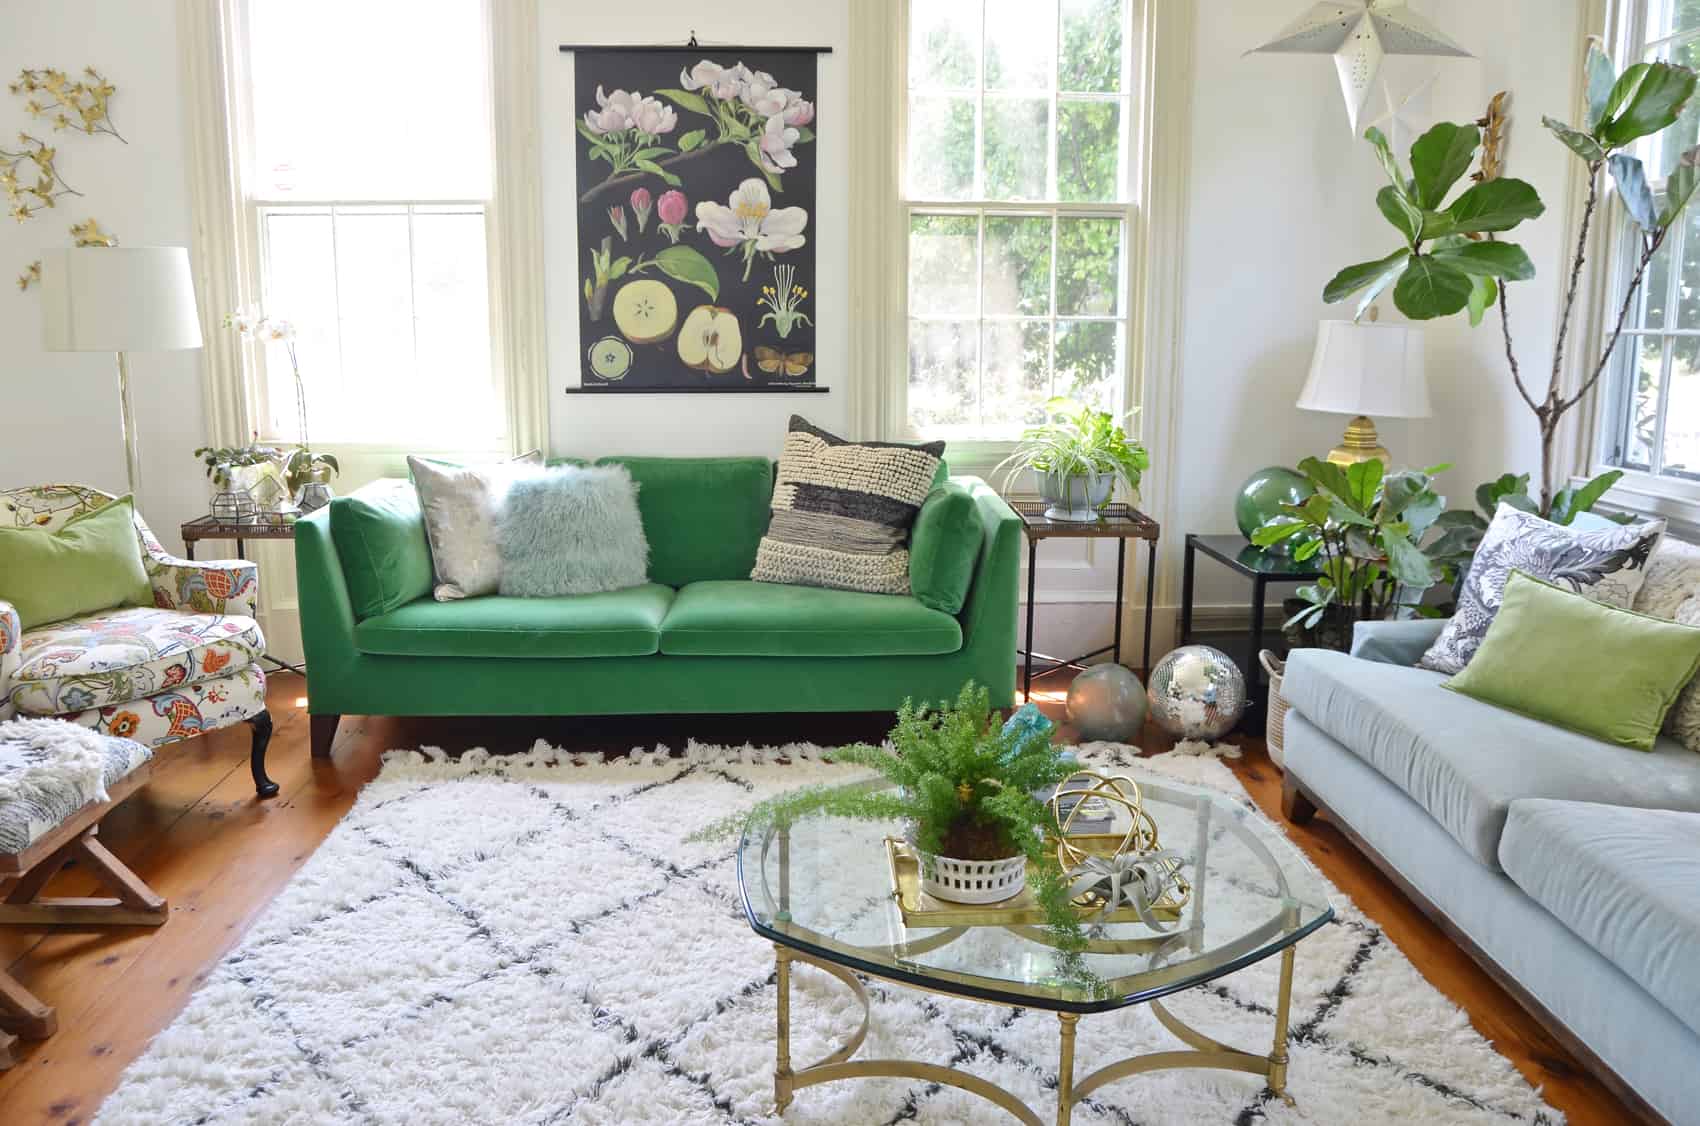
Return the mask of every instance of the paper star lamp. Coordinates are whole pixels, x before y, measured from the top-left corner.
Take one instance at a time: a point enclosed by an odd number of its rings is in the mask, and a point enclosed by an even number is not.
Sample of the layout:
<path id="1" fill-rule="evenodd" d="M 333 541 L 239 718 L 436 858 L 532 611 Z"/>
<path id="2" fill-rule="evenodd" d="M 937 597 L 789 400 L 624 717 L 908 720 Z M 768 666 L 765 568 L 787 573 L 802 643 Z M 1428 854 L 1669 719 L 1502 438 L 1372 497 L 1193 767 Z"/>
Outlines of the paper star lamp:
<path id="1" fill-rule="evenodd" d="M 1385 55 L 1472 57 L 1470 53 L 1408 8 L 1405 0 L 1338 0 L 1316 3 L 1274 39 L 1248 53 L 1333 54 L 1353 133 L 1357 134 L 1360 115 L 1377 78 Z"/>
<path id="2" fill-rule="evenodd" d="M 1384 112 L 1369 122 L 1369 126 L 1381 129 L 1388 139 L 1390 146 L 1395 153 L 1403 153 L 1422 131 L 1417 112 L 1413 104 L 1428 93 L 1440 76 L 1437 71 L 1401 98 L 1396 98 L 1386 80 L 1380 83 L 1386 107 Z"/>

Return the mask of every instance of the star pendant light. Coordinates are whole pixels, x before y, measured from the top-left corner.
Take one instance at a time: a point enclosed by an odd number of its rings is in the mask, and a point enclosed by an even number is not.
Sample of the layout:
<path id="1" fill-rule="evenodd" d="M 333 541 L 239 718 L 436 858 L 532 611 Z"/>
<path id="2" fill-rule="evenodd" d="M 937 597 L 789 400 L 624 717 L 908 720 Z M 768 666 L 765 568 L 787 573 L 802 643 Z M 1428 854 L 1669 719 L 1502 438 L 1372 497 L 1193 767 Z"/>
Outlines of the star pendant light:
<path id="1" fill-rule="evenodd" d="M 1412 11 L 1403 0 L 1340 0 L 1316 3 L 1275 38 L 1249 53 L 1333 54 L 1353 134 L 1357 133 L 1361 114 L 1386 55 L 1473 57 L 1470 53 Z"/>

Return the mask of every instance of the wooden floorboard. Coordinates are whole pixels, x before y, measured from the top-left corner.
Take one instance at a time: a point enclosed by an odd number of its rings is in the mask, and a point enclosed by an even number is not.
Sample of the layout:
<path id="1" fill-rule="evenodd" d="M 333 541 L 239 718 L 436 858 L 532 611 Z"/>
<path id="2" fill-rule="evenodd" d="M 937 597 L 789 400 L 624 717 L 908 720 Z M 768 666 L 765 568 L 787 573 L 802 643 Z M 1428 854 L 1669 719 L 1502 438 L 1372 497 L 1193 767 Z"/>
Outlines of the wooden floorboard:
<path id="1" fill-rule="evenodd" d="M 248 729 L 228 729 L 162 752 L 153 780 L 104 820 L 100 835 L 106 846 L 171 902 L 171 918 L 163 927 L 54 932 L 23 927 L 0 927 L 0 963 L 60 1012 L 60 1032 L 46 1042 L 23 1042 L 24 1062 L 0 1075 L 0 1124 L 87 1122 L 124 1068 L 177 1015 L 193 991 L 349 809 L 362 785 L 376 774 L 384 749 L 429 743 L 453 751 L 481 745 L 497 750 L 521 750 L 540 737 L 581 750 L 620 750 L 663 743 L 679 749 L 690 736 L 706 742 L 877 739 L 884 725 L 871 717 L 727 717 L 583 722 L 571 720 L 410 720 L 347 716 L 329 761 L 310 760 L 304 682 L 291 673 L 271 678 L 270 704 L 276 725 L 268 762 L 281 794 L 268 802 L 255 801 L 247 767 Z M 1467 1012 L 1474 1025 L 1578 1126 L 1624 1123 L 1625 1110 L 1323 818 L 1287 831 L 1325 874 L 1386 932 L 1428 980 Z M 1246 754 L 1230 765 L 1264 812 L 1279 821 L 1280 777 L 1259 740 L 1238 739 Z M 1035 701 L 1061 722 L 1068 674 L 1063 671 L 1035 683 Z M 50 886 L 54 894 L 83 894 L 92 882 L 72 868 Z M 1148 727 L 1141 744 L 1151 754 L 1168 748 L 1167 737 Z"/>

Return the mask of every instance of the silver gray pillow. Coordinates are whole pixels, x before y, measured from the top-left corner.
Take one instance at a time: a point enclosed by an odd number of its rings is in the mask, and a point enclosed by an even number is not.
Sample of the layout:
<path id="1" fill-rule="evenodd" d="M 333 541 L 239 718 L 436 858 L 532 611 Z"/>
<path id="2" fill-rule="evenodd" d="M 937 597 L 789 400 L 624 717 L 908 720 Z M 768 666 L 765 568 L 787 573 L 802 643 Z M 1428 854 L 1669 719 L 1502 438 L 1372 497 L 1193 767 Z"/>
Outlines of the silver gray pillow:
<path id="1" fill-rule="evenodd" d="M 1648 561 L 1666 528 L 1665 520 L 1586 531 L 1556 524 L 1501 502 L 1468 569 L 1455 612 L 1438 639 L 1420 661 L 1421 667 L 1449 674 L 1461 672 L 1478 649 L 1500 607 L 1506 582 L 1513 568 L 1606 605 L 1629 609 L 1644 582 Z"/>
<path id="2" fill-rule="evenodd" d="M 433 595 L 440 602 L 497 593 L 500 585 L 501 559 L 497 541 L 497 519 L 511 483 L 519 477 L 536 471 L 544 462 L 541 451 L 533 451 L 503 463 L 479 466 L 457 466 L 410 456 L 406 459 L 420 498 L 436 580 Z"/>

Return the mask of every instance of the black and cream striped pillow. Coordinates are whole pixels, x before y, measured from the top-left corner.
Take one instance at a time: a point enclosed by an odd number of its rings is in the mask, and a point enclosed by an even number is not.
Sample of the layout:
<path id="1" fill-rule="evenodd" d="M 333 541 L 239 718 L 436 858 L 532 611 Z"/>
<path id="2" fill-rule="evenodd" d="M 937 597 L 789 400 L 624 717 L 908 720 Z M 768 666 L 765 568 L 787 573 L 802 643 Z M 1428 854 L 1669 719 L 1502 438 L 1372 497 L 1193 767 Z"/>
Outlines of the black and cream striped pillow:
<path id="1" fill-rule="evenodd" d="M 916 445 L 850 442 L 811 425 L 799 416 L 792 416 L 778 467 L 769 529 L 761 541 L 751 578 L 756 581 L 825 587 L 886 594 L 910 594 L 908 534 L 931 488 L 946 445 L 942 441 Z"/>

